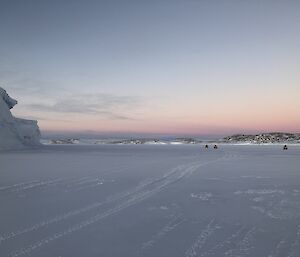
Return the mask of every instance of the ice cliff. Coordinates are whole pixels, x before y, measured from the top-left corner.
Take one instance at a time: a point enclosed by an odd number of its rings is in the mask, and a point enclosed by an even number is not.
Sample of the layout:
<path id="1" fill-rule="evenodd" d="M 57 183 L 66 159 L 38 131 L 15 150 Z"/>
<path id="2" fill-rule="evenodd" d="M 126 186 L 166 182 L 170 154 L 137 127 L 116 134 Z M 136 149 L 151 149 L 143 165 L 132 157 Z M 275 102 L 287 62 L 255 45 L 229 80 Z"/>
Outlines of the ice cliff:
<path id="1" fill-rule="evenodd" d="M 19 149 L 24 147 L 40 145 L 40 131 L 36 120 L 28 120 L 14 117 L 10 111 L 17 103 L 16 99 L 11 98 L 4 89 L 0 87 L 0 149 Z"/>

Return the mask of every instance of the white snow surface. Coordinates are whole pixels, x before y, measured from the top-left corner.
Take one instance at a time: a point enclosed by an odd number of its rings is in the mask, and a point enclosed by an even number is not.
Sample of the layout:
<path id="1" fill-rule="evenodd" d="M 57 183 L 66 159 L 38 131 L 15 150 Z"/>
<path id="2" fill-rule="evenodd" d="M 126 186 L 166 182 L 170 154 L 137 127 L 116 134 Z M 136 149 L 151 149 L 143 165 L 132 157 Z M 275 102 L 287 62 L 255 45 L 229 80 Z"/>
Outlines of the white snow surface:
<path id="1" fill-rule="evenodd" d="M 29 150 L 2 152 L 0 156 L 0 257 L 28 256 L 33 257 L 92 257 L 103 256 L 126 257 L 188 257 L 192 256 L 211 257 L 299 257 L 300 249 L 300 145 L 293 145 L 285 152 L 280 145 L 266 146 L 244 146 L 222 145 L 217 150 L 204 148 L 198 145 L 49 145 L 41 147 L 39 151 Z"/>
<path id="2" fill-rule="evenodd" d="M 14 149 L 18 149 L 30 146 L 34 146 L 39 145 L 40 136 L 40 132 L 37 123 L 37 121 L 33 120 L 28 120 L 14 117 L 10 111 L 17 103 L 17 101 L 13 99 L 8 95 L 4 89 L 0 87 L 0 150 Z"/>

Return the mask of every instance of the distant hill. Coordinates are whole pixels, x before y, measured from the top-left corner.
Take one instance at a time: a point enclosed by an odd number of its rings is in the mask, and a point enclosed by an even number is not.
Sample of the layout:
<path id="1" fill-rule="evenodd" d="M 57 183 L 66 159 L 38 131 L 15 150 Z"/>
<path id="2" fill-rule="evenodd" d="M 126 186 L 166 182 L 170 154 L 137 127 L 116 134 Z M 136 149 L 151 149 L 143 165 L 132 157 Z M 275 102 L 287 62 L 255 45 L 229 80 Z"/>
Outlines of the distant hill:
<path id="1" fill-rule="evenodd" d="M 250 135 L 238 134 L 226 137 L 222 139 L 214 140 L 202 140 L 194 138 L 187 137 L 187 138 L 163 139 L 153 138 L 141 138 L 107 139 L 89 139 L 71 138 L 67 138 L 44 140 L 44 144 L 83 144 L 88 145 L 92 144 L 103 145 L 107 144 L 120 145 L 141 145 L 145 144 L 147 145 L 151 144 L 162 145 L 178 145 L 197 144 L 201 144 L 234 143 L 232 144 L 239 143 L 259 144 L 276 143 L 300 143 L 300 134 L 274 132 L 272 133 L 266 133 L 254 135 Z"/>
<path id="2" fill-rule="evenodd" d="M 238 134 L 230 136 L 228 136 L 222 139 L 222 141 L 230 143 L 234 143 L 245 142 L 261 144 L 262 143 L 300 143 L 300 133 L 287 133 L 277 132 L 274 132 L 270 133 L 265 133 L 254 135 L 250 135 Z"/>

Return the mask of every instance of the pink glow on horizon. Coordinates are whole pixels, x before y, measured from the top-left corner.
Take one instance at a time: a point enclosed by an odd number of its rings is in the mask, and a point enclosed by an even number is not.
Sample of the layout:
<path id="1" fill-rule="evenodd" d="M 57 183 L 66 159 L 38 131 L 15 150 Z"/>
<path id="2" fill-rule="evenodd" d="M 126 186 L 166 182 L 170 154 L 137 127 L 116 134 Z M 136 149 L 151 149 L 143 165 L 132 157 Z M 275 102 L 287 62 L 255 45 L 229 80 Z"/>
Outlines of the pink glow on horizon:
<path id="1" fill-rule="evenodd" d="M 116 113 L 126 118 L 122 119 L 116 119 L 99 114 L 92 115 L 84 113 L 42 112 L 38 110 L 32 114 L 30 111 L 24 112 L 21 104 L 17 105 L 13 110 L 16 116 L 23 117 L 35 115 L 39 121 L 39 124 L 42 131 L 80 132 L 91 131 L 95 133 L 134 133 L 157 134 L 197 135 L 220 134 L 251 133 L 279 131 L 300 133 L 300 102 L 298 98 L 300 91 L 298 87 L 294 86 L 289 91 L 273 88 L 270 94 L 269 89 L 263 88 L 258 92 L 246 89 L 231 93 L 218 92 L 211 97 L 199 97 L 200 93 L 192 95 L 188 98 L 184 95 L 177 95 L 172 98 L 165 99 L 163 103 L 154 101 L 140 106 L 135 110 L 126 110 L 118 109 Z M 40 121 L 38 117 L 42 117 Z"/>
<path id="2" fill-rule="evenodd" d="M 69 123 L 65 123 L 41 121 L 39 123 L 42 131 L 80 132 L 89 131 L 96 133 L 133 133 L 156 134 L 201 135 L 216 134 L 252 133 L 278 131 L 300 133 L 300 123 L 295 123 L 287 119 L 284 120 L 262 121 L 253 122 L 249 121 L 240 122 L 242 121 L 233 121 L 221 124 L 211 124 L 211 125 L 196 123 L 164 122 L 156 123 L 156 124 L 144 122 L 139 124 L 139 122 L 129 123 L 125 124 L 121 122 L 107 122 L 97 123 L 93 122 L 84 124 L 80 121 Z"/>

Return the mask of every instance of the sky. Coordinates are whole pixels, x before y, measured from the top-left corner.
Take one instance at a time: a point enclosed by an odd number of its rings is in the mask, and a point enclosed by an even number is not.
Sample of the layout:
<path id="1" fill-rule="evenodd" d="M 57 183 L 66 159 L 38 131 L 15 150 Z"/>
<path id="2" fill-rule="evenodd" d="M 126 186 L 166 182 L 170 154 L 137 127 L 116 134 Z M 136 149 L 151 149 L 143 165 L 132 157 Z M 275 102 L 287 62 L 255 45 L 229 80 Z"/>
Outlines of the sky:
<path id="1" fill-rule="evenodd" d="M 300 32 L 300 1 L 287 0 L 283 1 L 271 0 L 258 1 L 234 0 L 223 1 L 207 0 L 119 0 L 98 1 L 84 0 L 0 0 L 0 86 L 20 102 L 13 110 L 14 115 L 38 120 L 42 133 L 77 133 L 111 134 L 209 135 L 226 135 L 238 133 L 252 133 L 274 131 L 300 132 Z"/>

